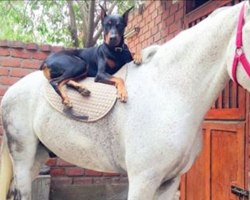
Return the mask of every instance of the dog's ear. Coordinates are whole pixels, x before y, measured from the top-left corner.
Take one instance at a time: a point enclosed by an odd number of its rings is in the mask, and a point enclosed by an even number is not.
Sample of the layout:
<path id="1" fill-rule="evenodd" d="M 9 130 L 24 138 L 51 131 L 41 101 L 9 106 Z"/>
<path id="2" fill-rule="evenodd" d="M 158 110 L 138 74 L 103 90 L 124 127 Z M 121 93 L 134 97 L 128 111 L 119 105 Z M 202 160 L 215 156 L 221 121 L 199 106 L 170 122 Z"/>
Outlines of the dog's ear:
<path id="1" fill-rule="evenodd" d="M 99 5 L 101 8 L 101 18 L 102 22 L 107 15 L 106 13 L 106 9 L 104 9 L 99 3 Z"/>
<path id="2" fill-rule="evenodd" d="M 123 15 L 124 16 L 122 16 L 126 24 L 127 24 L 128 20 L 128 15 L 130 11 L 131 10 L 135 7 L 133 6 L 127 10 Z"/>

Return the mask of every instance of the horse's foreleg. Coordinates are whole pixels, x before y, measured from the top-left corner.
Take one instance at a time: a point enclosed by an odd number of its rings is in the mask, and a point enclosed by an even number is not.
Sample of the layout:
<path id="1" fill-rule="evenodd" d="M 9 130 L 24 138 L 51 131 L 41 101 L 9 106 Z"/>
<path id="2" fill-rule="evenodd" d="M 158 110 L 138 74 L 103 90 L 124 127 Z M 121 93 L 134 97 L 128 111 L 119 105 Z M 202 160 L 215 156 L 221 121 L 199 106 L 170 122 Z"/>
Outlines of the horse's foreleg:
<path id="1" fill-rule="evenodd" d="M 159 186 L 161 181 L 159 177 L 158 179 L 157 176 L 151 176 L 152 174 L 150 175 L 146 173 L 147 174 L 141 173 L 135 176 L 129 176 L 129 187 L 128 200 L 153 200 L 156 191 Z"/>
<path id="2" fill-rule="evenodd" d="M 173 179 L 169 180 L 168 180 L 161 184 L 161 185 L 158 189 L 155 196 L 155 200 L 180 200 L 177 198 L 175 198 L 175 195 L 178 188 L 180 184 L 180 176 Z"/>

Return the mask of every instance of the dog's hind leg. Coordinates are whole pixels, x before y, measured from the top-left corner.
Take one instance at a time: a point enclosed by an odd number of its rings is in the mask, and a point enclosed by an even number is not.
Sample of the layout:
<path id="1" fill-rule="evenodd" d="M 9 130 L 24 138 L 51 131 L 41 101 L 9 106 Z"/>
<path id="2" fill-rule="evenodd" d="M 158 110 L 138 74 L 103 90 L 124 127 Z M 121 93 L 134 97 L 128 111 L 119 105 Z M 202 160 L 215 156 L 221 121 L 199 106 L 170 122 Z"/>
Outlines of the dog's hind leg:
<path id="1" fill-rule="evenodd" d="M 71 105 L 70 100 L 68 96 L 64 90 L 63 91 L 63 86 L 70 81 L 68 80 L 70 79 L 65 79 L 62 75 L 61 77 L 54 79 L 50 80 L 50 83 L 54 89 L 58 94 L 61 98 L 62 99 L 62 103 L 64 104 L 66 108 L 72 108 L 72 103 Z"/>
<path id="2" fill-rule="evenodd" d="M 88 72 L 88 67 L 89 67 L 86 63 L 82 63 L 82 66 L 80 67 L 76 67 L 72 72 L 73 75 L 71 80 L 66 84 L 71 87 L 72 87 L 78 91 L 78 92 L 84 96 L 89 96 L 91 92 L 84 86 L 77 82 L 76 81 L 80 80 L 86 77 Z"/>
<path id="3" fill-rule="evenodd" d="M 63 88 L 63 86 L 69 82 L 71 82 L 68 84 L 72 86 L 75 88 L 82 94 L 84 93 L 84 96 L 88 96 L 90 92 L 90 91 L 85 88 L 87 87 L 82 86 L 73 80 L 81 79 L 87 76 L 87 73 L 88 65 L 86 65 L 83 61 L 80 66 L 68 69 L 68 70 L 64 72 L 61 76 L 50 80 L 50 83 L 52 86 L 62 99 L 62 103 L 64 104 L 67 109 L 71 109 L 73 107 L 68 96 L 67 95 L 64 91 Z"/>
<path id="4" fill-rule="evenodd" d="M 89 96 L 91 92 L 83 85 L 82 85 L 79 83 L 73 80 L 71 80 L 67 83 L 67 87 L 68 86 L 75 88 L 81 95 L 85 96 Z"/>

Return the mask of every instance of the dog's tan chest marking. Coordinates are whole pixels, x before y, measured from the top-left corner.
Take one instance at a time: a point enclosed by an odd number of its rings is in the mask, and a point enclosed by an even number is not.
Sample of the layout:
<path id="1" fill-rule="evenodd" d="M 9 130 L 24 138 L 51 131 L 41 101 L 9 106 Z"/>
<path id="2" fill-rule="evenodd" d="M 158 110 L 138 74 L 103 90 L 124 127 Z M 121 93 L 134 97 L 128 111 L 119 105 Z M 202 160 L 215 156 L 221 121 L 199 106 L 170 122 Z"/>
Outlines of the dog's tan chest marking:
<path id="1" fill-rule="evenodd" d="M 114 61 L 110 59 L 106 58 L 105 61 L 107 65 L 111 68 L 114 68 L 116 66 Z"/>

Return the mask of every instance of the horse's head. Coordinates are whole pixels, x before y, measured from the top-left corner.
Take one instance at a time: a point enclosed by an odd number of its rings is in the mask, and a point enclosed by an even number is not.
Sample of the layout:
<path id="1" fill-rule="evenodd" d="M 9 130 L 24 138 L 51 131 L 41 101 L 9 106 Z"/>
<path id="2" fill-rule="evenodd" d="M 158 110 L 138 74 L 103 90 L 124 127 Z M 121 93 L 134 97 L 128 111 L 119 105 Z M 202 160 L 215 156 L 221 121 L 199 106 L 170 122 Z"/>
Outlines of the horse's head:
<path id="1" fill-rule="evenodd" d="M 240 13 L 237 13 L 238 16 L 239 14 L 236 30 L 230 42 L 227 53 L 226 62 L 228 71 L 230 76 L 233 80 L 235 82 L 243 87 L 249 91 L 250 91 L 250 0 L 247 2 L 243 2 L 245 3 L 241 4 Z"/>

